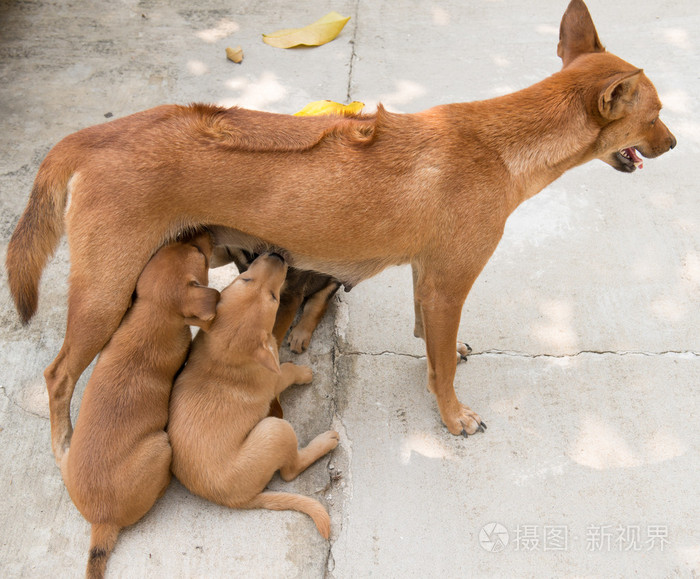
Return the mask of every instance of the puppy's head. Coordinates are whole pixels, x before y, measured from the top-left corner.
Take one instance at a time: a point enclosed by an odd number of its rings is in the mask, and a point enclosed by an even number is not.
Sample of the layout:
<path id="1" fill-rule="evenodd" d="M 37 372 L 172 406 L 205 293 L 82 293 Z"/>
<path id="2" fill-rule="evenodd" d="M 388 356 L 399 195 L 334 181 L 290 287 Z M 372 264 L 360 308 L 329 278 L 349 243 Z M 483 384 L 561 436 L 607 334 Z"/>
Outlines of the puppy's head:
<path id="1" fill-rule="evenodd" d="M 208 270 L 212 247 L 208 234 L 201 234 L 189 240 L 172 243 L 161 248 L 151 259 L 144 269 L 137 283 L 136 292 L 136 299 L 140 301 L 148 301 L 163 310 L 164 314 L 184 318 L 184 323 L 208 329 L 216 314 L 216 308 L 219 298 L 219 292 L 212 288 L 206 287 L 208 283 Z"/>
<path id="2" fill-rule="evenodd" d="M 217 315 L 216 331 L 224 340 L 231 355 L 237 358 L 242 356 L 254 360 L 275 373 L 280 373 L 276 340 L 272 335 L 280 300 L 280 292 L 286 277 L 287 265 L 280 255 L 273 253 L 267 253 L 256 258 L 245 272 L 241 273 L 222 293 Z"/>
<path id="3" fill-rule="evenodd" d="M 607 163 L 619 171 L 630 173 L 643 166 L 641 157 L 654 158 L 675 147 L 676 138 L 659 118 L 661 103 L 654 86 L 642 70 L 607 52 L 599 38 L 589 11 L 582 0 L 572 0 L 563 16 L 560 28 L 560 39 L 557 51 L 563 62 L 563 69 L 585 81 L 590 87 L 587 96 L 587 108 L 592 118 L 596 119 L 601 128 L 592 152 L 593 156 Z"/>

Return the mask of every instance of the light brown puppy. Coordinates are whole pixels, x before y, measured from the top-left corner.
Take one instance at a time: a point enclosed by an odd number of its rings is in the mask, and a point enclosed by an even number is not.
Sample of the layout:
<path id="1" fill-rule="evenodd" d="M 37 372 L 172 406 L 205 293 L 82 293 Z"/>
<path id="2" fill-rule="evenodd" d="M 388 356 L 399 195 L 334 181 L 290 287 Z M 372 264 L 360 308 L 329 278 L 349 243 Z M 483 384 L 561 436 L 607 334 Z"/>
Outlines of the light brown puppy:
<path id="1" fill-rule="evenodd" d="M 455 348 L 463 302 L 500 240 L 509 214 L 569 169 L 598 158 L 620 171 L 633 172 L 643 157 L 657 157 L 675 146 L 677 140 L 659 118 L 661 105 L 654 86 L 640 69 L 605 51 L 583 1 L 572 0 L 562 19 L 558 49 L 563 69 L 529 88 L 490 100 L 439 106 L 416 114 L 392 114 L 380 107 L 374 116 L 347 118 L 329 116 L 299 117 L 201 105 L 159 107 L 72 134 L 55 146 L 40 167 L 30 200 L 8 246 L 7 259 L 10 287 L 22 319 L 27 321 L 36 310 L 39 277 L 63 230 L 67 193 L 72 201 L 65 217 L 71 258 L 67 330 L 61 351 L 45 372 L 50 402 L 53 450 L 59 457 L 70 438 L 69 404 L 76 380 L 118 326 L 140 271 L 155 249 L 185 226 L 212 226 L 216 244 L 254 251 L 281 247 L 294 267 L 324 273 L 350 287 L 392 265 L 411 263 L 414 274 L 415 335 L 426 340 L 428 389 L 435 394 L 441 417 L 451 434 L 472 434 L 483 424 L 479 415 L 457 399 L 453 384 L 456 368 Z"/>
<path id="2" fill-rule="evenodd" d="M 215 319 L 210 329 L 196 336 L 186 365 L 173 386 L 168 431 L 173 450 L 172 472 L 189 490 L 211 501 L 233 508 L 262 508 L 300 511 L 310 515 L 324 539 L 330 535 L 330 519 L 324 507 L 313 498 L 288 493 L 262 492 L 277 469 L 284 480 L 289 481 L 339 444 L 337 431 L 328 431 L 318 436 L 305 448 L 299 449 L 294 429 L 287 421 L 267 416 L 271 401 L 290 385 L 310 383 L 312 376 L 310 368 L 289 363 L 279 365 L 277 344 L 272 332 L 287 268 L 282 258 L 275 254 L 266 254 L 258 258 L 222 292 Z"/>
<path id="3" fill-rule="evenodd" d="M 164 430 L 167 422 L 169 398 L 174 376 L 185 360 L 191 341 L 190 324 L 207 328 L 215 316 L 218 291 L 206 287 L 211 246 L 208 235 L 201 235 L 191 241 L 171 244 L 159 250 L 147 264 L 137 282 L 134 302 L 100 356 L 85 391 L 71 444 L 61 463 L 63 477 L 70 496 L 77 508 L 93 526 L 86 577 L 102 577 L 120 529 L 141 519 L 165 491 L 170 480 L 171 448 Z"/>

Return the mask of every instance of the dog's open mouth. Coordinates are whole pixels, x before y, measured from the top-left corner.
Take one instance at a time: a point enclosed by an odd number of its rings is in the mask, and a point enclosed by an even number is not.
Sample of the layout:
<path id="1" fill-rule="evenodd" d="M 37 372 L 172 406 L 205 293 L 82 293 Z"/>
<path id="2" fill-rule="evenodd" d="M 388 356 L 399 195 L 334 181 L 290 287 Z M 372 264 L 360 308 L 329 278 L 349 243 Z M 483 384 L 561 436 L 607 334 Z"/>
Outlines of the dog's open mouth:
<path id="1" fill-rule="evenodd" d="M 618 151 L 615 155 L 617 160 L 620 165 L 620 169 L 627 172 L 633 172 L 636 168 L 643 169 L 643 161 L 637 154 L 635 147 L 630 147 Z"/>

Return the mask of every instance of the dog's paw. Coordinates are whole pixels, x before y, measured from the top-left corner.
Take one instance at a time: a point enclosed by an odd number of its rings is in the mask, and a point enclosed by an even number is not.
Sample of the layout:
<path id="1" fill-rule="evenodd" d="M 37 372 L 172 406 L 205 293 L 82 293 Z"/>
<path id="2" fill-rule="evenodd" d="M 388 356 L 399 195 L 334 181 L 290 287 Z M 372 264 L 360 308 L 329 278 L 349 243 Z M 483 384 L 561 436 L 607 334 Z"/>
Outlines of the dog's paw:
<path id="1" fill-rule="evenodd" d="M 452 435 L 461 435 L 465 437 L 480 432 L 484 432 L 487 427 L 479 415 L 472 410 L 467 406 L 459 404 L 458 409 L 454 416 L 442 416 L 443 421 Z"/>
<path id="2" fill-rule="evenodd" d="M 318 441 L 324 444 L 324 447 L 327 448 L 326 452 L 329 452 L 334 449 L 338 446 L 340 440 L 338 432 L 332 430 L 323 433 L 317 437 Z"/>
<path id="3" fill-rule="evenodd" d="M 467 344 L 463 342 L 457 342 L 457 363 L 468 360 L 468 356 L 472 353 L 472 348 Z"/>
<path id="4" fill-rule="evenodd" d="M 291 330 L 288 339 L 291 351 L 297 354 L 301 354 L 306 351 L 310 343 L 312 333 L 297 326 Z"/>
<path id="5" fill-rule="evenodd" d="M 313 373 L 310 367 L 306 366 L 296 365 L 296 372 L 297 374 L 295 384 L 307 384 L 312 382 L 313 377 Z"/>

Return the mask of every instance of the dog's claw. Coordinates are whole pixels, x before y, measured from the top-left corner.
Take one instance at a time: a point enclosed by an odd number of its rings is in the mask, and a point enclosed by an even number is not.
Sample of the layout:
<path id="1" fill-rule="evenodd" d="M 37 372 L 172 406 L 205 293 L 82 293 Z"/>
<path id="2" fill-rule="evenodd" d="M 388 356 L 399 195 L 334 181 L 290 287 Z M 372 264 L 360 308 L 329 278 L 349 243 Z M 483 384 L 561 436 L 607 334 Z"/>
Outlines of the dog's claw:
<path id="1" fill-rule="evenodd" d="M 478 428 L 477 427 L 477 432 L 481 432 L 484 433 L 485 431 L 483 424 L 480 424 Z"/>
<path id="2" fill-rule="evenodd" d="M 463 342 L 458 342 L 457 345 L 458 362 L 461 361 L 468 361 L 468 357 L 472 352 L 472 348 L 467 344 Z"/>
<path id="3" fill-rule="evenodd" d="M 461 433 L 464 438 L 468 438 L 469 435 L 468 434 L 464 428 Z"/>
<path id="4" fill-rule="evenodd" d="M 480 427 L 483 427 L 483 429 L 487 429 L 487 427 L 486 423 L 482 421 L 480 424 Z"/>

